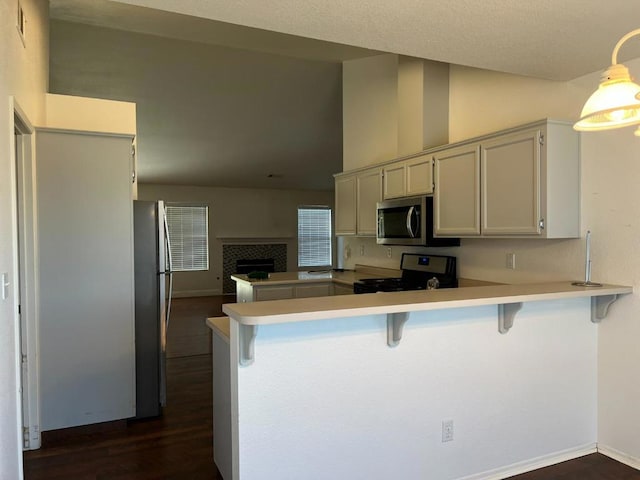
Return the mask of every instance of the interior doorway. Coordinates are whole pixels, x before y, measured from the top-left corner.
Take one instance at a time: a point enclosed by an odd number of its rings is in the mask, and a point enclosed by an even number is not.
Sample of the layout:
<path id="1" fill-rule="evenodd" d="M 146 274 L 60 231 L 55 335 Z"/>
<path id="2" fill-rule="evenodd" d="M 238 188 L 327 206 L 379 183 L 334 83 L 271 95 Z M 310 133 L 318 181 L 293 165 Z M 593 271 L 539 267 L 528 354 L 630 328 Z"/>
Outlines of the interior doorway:
<path id="1" fill-rule="evenodd" d="M 40 448 L 38 369 L 38 300 L 36 206 L 35 185 L 34 129 L 24 113 L 14 99 L 13 104 L 15 173 L 16 183 L 16 206 L 18 267 L 16 271 L 18 328 L 20 350 L 19 354 L 21 386 L 22 428 L 23 448 L 27 450 Z"/>

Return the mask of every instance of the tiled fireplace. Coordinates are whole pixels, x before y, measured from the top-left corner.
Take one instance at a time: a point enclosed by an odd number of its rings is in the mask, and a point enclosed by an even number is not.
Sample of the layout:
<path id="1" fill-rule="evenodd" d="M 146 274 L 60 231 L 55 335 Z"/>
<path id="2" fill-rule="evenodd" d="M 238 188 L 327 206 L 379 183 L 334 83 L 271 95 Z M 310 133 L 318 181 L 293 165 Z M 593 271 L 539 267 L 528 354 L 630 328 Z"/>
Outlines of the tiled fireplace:
<path id="1" fill-rule="evenodd" d="M 286 271 L 287 265 L 287 244 L 283 243 L 257 243 L 255 244 L 223 244 L 223 293 L 235 293 L 235 282 L 229 278 L 236 271 L 236 264 L 238 260 L 247 259 L 274 259 L 274 270 L 277 272 Z"/>

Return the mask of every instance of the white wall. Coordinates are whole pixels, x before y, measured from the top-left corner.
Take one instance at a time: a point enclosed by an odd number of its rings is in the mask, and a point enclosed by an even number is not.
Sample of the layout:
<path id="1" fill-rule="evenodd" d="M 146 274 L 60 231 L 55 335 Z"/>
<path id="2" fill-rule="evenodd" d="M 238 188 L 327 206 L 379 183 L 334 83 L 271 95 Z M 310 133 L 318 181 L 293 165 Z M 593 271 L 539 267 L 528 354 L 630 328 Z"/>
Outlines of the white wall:
<path id="1" fill-rule="evenodd" d="M 237 368 L 238 394 L 240 480 L 271 478 L 339 479 L 472 480 L 504 478 L 538 466 L 593 452 L 596 440 L 597 327 L 589 321 L 589 299 L 525 303 L 508 334 L 498 334 L 497 306 L 411 313 L 398 347 L 387 347 L 385 315 L 261 326 L 255 341 L 255 364 Z M 446 443 L 441 442 L 442 420 L 454 421 L 454 440 Z"/>
<path id="2" fill-rule="evenodd" d="M 624 299 L 614 306 L 612 313 L 599 329 L 599 362 L 598 366 L 599 382 L 599 433 L 598 438 L 600 447 L 606 447 L 608 453 L 640 468 L 640 412 L 638 408 L 640 402 L 640 350 L 637 343 L 640 338 L 640 293 L 637 288 L 640 283 L 640 191 L 637 186 L 640 175 L 640 139 L 632 135 L 633 129 L 626 129 L 602 134 L 583 135 L 583 219 L 585 228 L 591 228 L 598 243 L 593 243 L 594 275 L 596 280 L 635 286 L 635 294 Z M 640 72 L 640 62 L 635 62 L 634 73 Z"/>
<path id="3" fill-rule="evenodd" d="M 343 62 L 343 170 L 349 170 L 419 152 L 425 148 L 446 144 L 448 140 L 448 98 L 449 66 L 442 63 L 404 56 L 387 54 Z"/>
<path id="4" fill-rule="evenodd" d="M 343 166 L 345 170 L 352 169 L 397 157 L 398 139 L 398 105 L 397 100 L 398 78 L 398 55 L 387 54 L 343 62 L 343 103 L 342 107 L 343 123 Z"/>
<path id="5" fill-rule="evenodd" d="M 321 191 L 250 189 L 178 186 L 139 184 L 138 198 L 142 200 L 161 200 L 177 202 L 191 202 L 204 203 L 209 206 L 209 254 L 210 270 L 205 272 L 184 272 L 175 274 L 175 291 L 180 295 L 215 294 L 222 293 L 222 244 L 227 243 L 255 243 L 274 242 L 287 244 L 287 270 L 297 270 L 297 207 L 301 205 L 328 205 L 332 207 L 334 202 L 333 192 Z"/>
<path id="6" fill-rule="evenodd" d="M 21 478 L 22 457 L 18 397 L 18 353 L 16 347 L 16 276 L 17 272 L 15 207 L 15 169 L 13 157 L 13 130 L 9 127 L 13 122 L 13 113 L 10 109 L 9 96 L 13 95 L 33 125 L 44 121 L 44 96 L 48 82 L 48 2 L 44 0 L 25 0 L 21 1 L 27 20 L 27 32 L 25 45 L 21 42 L 16 29 L 16 2 L 12 0 L 0 0 L 0 242 L 0 272 L 6 272 L 10 283 L 8 300 L 0 300 L 0 396 L 0 478 L 13 479 Z"/>
<path id="7" fill-rule="evenodd" d="M 593 280 L 636 286 L 640 283 L 640 258 L 637 253 L 640 234 L 640 191 L 637 187 L 637 180 L 640 176 L 640 139 L 634 137 L 632 128 L 581 135 L 582 165 L 582 232 L 592 231 Z M 570 82 L 551 82 L 452 65 L 450 76 L 450 140 L 455 141 L 546 117 L 565 119 L 576 119 L 585 100 L 597 88 L 600 71 Z M 640 306 L 637 293 L 619 300 L 599 328 L 599 444 L 631 457 L 631 462 L 640 466 L 640 412 L 636 407 L 640 402 L 640 386 L 633 379 L 640 377 L 640 350 L 633 345 L 640 336 Z M 459 276 L 509 283 L 583 278 L 584 240 L 507 240 L 463 239 L 461 248 L 430 250 L 435 253 L 451 253 L 459 258 Z M 393 247 L 393 259 L 387 259 L 383 248 L 375 244 L 375 239 L 361 239 L 349 238 L 344 241 L 352 256 L 344 263 L 347 268 L 360 263 L 398 268 L 401 252 L 420 250 L 407 247 Z M 506 270 L 505 257 L 508 252 L 516 253 L 516 270 Z M 640 71 L 640 58 L 627 63 L 632 73 Z M 365 256 L 359 256 L 360 245 L 365 245 Z"/>
<path id="8" fill-rule="evenodd" d="M 46 127 L 50 128 L 121 134 L 130 134 L 135 136 L 137 132 L 136 103 L 64 95 L 46 94 Z"/>
<path id="9" fill-rule="evenodd" d="M 582 165 L 582 231 L 589 229 L 593 232 L 593 275 L 595 280 L 637 286 L 640 281 L 640 258 L 637 253 L 640 234 L 640 192 L 637 187 L 637 180 L 640 176 L 640 139 L 633 136 L 633 127 L 622 130 L 581 135 Z M 597 86 L 600 72 L 566 83 L 548 82 L 459 68 L 452 71 L 451 126 L 452 137 L 461 138 L 479 133 L 479 128 L 494 129 L 546 116 L 576 119 L 585 100 Z M 640 427 L 640 386 L 633 379 L 640 378 L 640 352 L 631 339 L 640 339 L 640 305 L 637 293 L 621 300 L 614 306 L 610 315 L 599 328 L 599 437 L 599 444 L 633 458 L 632 463 L 640 467 L 640 439 L 637 434 Z M 529 270 L 544 271 L 557 278 L 579 278 L 582 274 L 583 243 L 577 239 L 540 246 L 536 243 L 511 241 L 503 246 L 516 252 L 520 272 L 517 277 L 525 279 Z M 463 248 L 462 265 L 473 259 L 473 275 L 477 277 L 483 270 L 490 271 L 493 278 L 509 278 L 500 267 L 504 254 L 485 257 L 497 249 L 480 240 Z M 633 73 L 640 72 L 640 59 L 627 63 Z"/>
<path id="10" fill-rule="evenodd" d="M 423 150 L 423 97 L 424 93 L 423 84 L 423 68 L 424 60 L 410 57 L 398 56 L 397 85 L 397 107 L 398 111 L 397 124 L 397 156 L 408 155 Z"/>

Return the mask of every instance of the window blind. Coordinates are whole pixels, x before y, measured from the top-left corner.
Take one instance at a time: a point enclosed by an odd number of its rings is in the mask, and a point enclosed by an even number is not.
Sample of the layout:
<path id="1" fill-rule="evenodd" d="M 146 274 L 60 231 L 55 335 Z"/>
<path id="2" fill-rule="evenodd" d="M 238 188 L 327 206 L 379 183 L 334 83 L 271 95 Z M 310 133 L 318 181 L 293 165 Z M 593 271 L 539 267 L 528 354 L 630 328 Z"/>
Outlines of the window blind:
<path id="1" fill-rule="evenodd" d="M 202 205 L 175 205 L 167 204 L 166 209 L 166 215 L 169 233 L 170 247 L 173 271 L 203 271 L 209 269 L 208 254 L 208 206 Z"/>
<path id="2" fill-rule="evenodd" d="M 330 266 L 332 263 L 332 242 L 331 219 L 331 208 L 324 206 L 302 206 L 298 208 L 298 267 Z"/>

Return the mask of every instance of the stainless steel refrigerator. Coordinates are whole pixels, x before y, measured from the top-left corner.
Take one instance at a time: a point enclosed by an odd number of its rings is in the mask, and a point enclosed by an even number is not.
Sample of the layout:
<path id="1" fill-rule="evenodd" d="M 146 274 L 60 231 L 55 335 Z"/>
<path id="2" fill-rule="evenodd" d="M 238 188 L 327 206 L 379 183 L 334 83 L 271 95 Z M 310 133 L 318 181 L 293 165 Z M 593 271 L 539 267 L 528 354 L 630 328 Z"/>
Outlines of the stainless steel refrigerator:
<path id="1" fill-rule="evenodd" d="M 164 201 L 134 201 L 134 256 L 135 278 L 135 321 L 136 373 L 136 418 L 146 418 L 160 415 L 166 403 L 166 347 L 171 305 L 172 285 L 171 259 Z"/>

